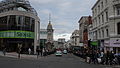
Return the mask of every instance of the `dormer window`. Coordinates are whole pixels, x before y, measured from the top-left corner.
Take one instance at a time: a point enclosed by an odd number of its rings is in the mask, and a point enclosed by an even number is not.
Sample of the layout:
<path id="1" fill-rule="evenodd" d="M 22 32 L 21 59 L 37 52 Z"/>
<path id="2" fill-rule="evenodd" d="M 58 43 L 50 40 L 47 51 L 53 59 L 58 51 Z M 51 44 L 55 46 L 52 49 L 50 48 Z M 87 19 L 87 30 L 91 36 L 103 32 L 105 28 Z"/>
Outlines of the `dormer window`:
<path id="1" fill-rule="evenodd" d="M 24 0 L 15 0 L 18 2 L 22 2 Z"/>
<path id="2" fill-rule="evenodd" d="M 18 7 L 18 10 L 21 11 L 27 11 L 27 10 L 21 7 Z"/>

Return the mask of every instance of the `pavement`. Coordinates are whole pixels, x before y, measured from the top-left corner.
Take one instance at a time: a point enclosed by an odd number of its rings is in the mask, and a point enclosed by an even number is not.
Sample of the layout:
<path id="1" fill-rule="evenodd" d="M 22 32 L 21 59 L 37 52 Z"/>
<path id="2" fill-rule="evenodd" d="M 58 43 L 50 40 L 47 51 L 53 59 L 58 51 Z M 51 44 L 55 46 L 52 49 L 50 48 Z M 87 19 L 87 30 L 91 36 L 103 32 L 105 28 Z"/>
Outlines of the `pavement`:
<path id="1" fill-rule="evenodd" d="M 7 51 L 5 56 L 4 55 L 2 51 L 0 51 L 0 52 L 0 56 L 6 57 L 14 58 L 18 58 L 18 53 L 14 52 L 7 53 Z M 24 54 L 20 54 L 20 59 L 38 59 L 42 58 L 39 56 L 39 58 L 37 58 L 37 55 L 32 55 Z"/>

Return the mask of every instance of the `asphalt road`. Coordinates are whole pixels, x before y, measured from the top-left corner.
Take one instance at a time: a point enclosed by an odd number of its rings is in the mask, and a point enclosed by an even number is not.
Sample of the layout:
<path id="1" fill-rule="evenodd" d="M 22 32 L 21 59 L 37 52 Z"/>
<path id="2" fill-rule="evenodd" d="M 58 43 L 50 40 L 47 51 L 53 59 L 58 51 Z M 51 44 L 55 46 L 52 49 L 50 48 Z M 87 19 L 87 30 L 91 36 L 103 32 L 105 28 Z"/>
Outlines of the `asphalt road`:
<path id="1" fill-rule="evenodd" d="M 102 66 L 104 65 L 99 65 L 89 64 L 85 62 L 78 57 L 75 56 L 71 54 L 66 54 L 68 55 L 64 55 L 61 57 L 56 57 L 55 55 L 51 55 L 46 57 L 41 57 L 43 58 L 39 57 L 39 59 L 18 59 L 14 58 L 0 57 L 0 68 L 109 68 L 111 67 Z"/>

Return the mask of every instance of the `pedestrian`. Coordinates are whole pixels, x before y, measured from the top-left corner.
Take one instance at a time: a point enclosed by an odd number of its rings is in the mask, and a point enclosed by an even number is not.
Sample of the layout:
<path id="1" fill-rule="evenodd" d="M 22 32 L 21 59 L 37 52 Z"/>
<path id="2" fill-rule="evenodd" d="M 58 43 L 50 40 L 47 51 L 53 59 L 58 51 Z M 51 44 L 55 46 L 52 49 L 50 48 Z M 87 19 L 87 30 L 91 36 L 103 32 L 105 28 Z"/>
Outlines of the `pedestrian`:
<path id="1" fill-rule="evenodd" d="M 105 64 L 108 65 L 109 64 L 108 60 L 109 62 L 109 51 L 107 51 L 107 53 L 105 55 L 105 61 L 106 59 Z"/>
<path id="2" fill-rule="evenodd" d="M 6 48 L 4 48 L 3 51 L 4 57 L 6 54 Z"/>
<path id="3" fill-rule="evenodd" d="M 31 53 L 31 49 L 29 47 L 28 52 L 30 56 Z"/>
<path id="4" fill-rule="evenodd" d="M 109 55 L 110 65 L 114 64 L 112 63 L 114 58 L 115 58 L 114 55 L 113 51 L 111 51 Z"/>
<path id="5" fill-rule="evenodd" d="M 36 50 L 37 54 L 37 58 L 38 58 L 40 53 L 40 49 L 38 47 Z"/>
<path id="6" fill-rule="evenodd" d="M 45 48 L 43 48 L 43 56 L 47 56 L 47 53 Z"/>
<path id="7" fill-rule="evenodd" d="M 19 48 L 18 51 L 18 58 L 20 59 L 21 48 Z"/>
<path id="8" fill-rule="evenodd" d="M 89 55 L 90 59 L 89 57 L 89 65 L 92 61 L 93 55 L 91 50 L 90 49 Z"/>
<path id="9" fill-rule="evenodd" d="M 118 55 L 120 54 L 116 55 L 119 66 L 120 64 L 120 55 Z"/>
<path id="10" fill-rule="evenodd" d="M 85 57 L 86 57 L 85 61 L 89 63 L 90 61 L 90 56 L 89 51 L 86 51 Z"/>
<path id="11" fill-rule="evenodd" d="M 104 64 L 104 52 L 101 52 L 100 56 L 101 60 L 101 64 Z"/>
<path id="12" fill-rule="evenodd" d="M 43 49 L 40 49 L 41 58 L 43 55 Z"/>
<path id="13" fill-rule="evenodd" d="M 95 65 L 97 63 L 98 65 L 98 53 L 99 52 L 95 51 L 93 53 L 93 61 Z"/>
<path id="14" fill-rule="evenodd" d="M 41 44 L 40 49 L 41 58 L 43 55 L 43 46 Z"/>

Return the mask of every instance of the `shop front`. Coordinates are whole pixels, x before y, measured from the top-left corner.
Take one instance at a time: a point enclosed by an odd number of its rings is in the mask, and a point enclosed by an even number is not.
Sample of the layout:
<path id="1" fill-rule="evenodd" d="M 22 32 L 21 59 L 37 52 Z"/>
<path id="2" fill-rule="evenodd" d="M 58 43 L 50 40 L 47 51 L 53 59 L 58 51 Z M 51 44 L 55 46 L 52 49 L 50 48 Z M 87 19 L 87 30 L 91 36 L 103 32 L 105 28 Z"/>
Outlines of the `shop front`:
<path id="1" fill-rule="evenodd" d="M 31 48 L 32 50 L 33 46 L 32 44 L 34 43 L 34 32 L 28 31 L 15 30 L 11 30 L 9 31 L 0 31 L 0 32 L 1 46 L 0 44 L 1 49 L 6 48 L 7 48 L 7 51 L 10 52 L 16 52 L 18 49 L 18 45 L 21 45 L 22 49 L 22 52 L 26 52 L 28 48 Z"/>
<path id="2" fill-rule="evenodd" d="M 116 53 L 120 53 L 120 38 L 110 38 L 110 40 L 105 40 L 104 43 L 104 47 L 105 45 L 104 50 L 107 51 L 114 51 Z"/>
<path id="3" fill-rule="evenodd" d="M 104 41 L 104 52 L 106 52 L 110 50 L 110 41 L 111 40 L 107 39 L 105 40 Z"/>
<path id="4" fill-rule="evenodd" d="M 99 45 L 98 47 L 99 42 L 97 41 L 91 41 L 91 43 L 90 43 L 92 48 L 95 50 L 99 49 Z"/>
<path id="5" fill-rule="evenodd" d="M 112 47 L 114 52 L 116 53 L 120 53 L 120 38 L 111 38 L 110 41 L 110 47 Z"/>

